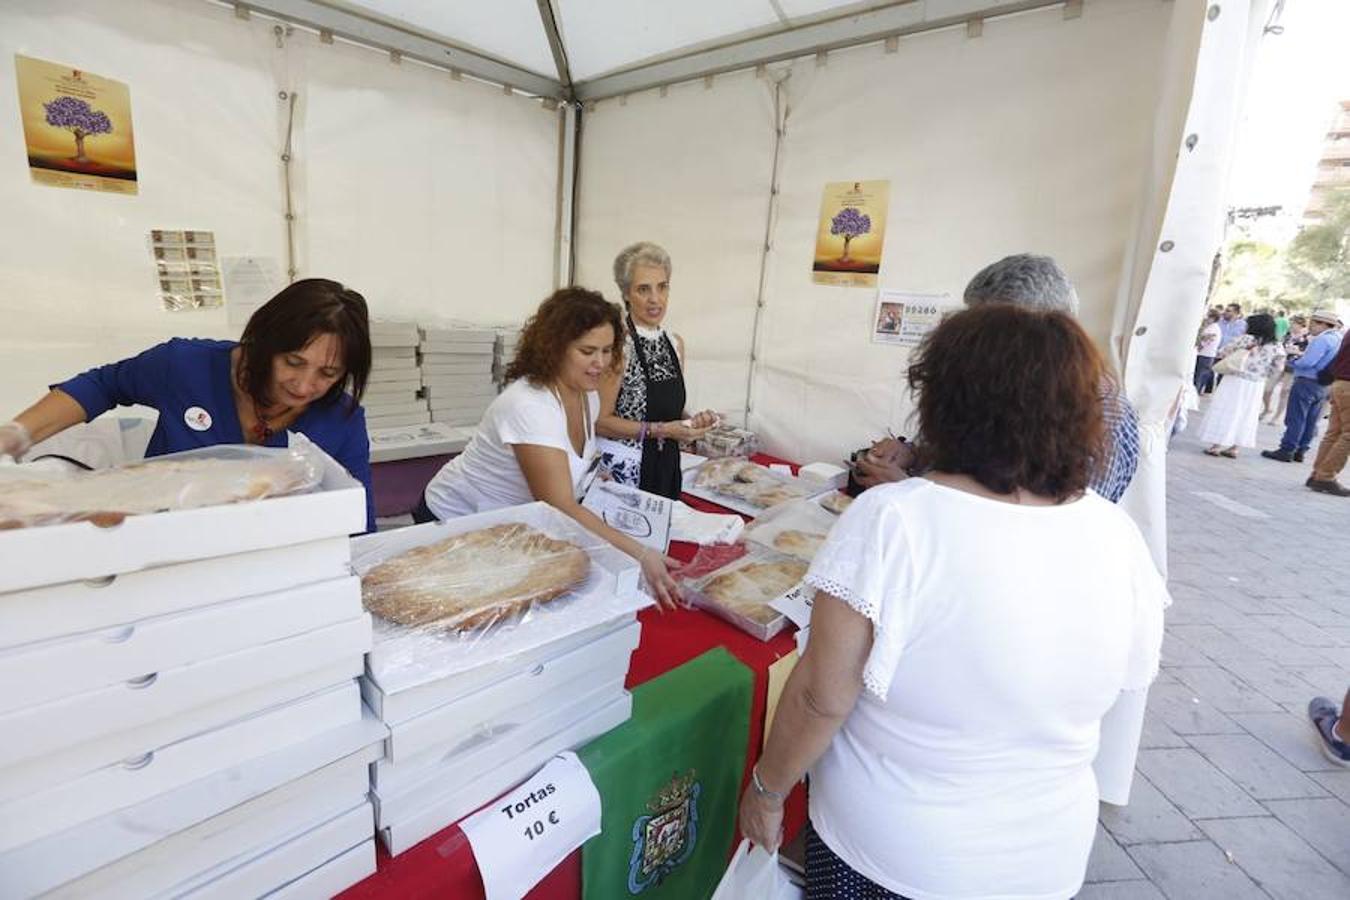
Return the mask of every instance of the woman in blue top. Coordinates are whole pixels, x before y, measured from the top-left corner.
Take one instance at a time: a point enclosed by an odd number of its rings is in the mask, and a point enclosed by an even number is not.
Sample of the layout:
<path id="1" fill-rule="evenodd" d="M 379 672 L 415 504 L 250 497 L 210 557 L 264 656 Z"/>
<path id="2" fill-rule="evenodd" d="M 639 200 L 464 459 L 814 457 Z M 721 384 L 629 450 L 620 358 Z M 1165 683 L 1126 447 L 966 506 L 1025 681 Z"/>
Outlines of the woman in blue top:
<path id="1" fill-rule="evenodd" d="M 160 414 L 145 455 L 152 456 L 220 444 L 252 444 L 275 447 L 287 446 L 287 431 L 301 432 L 341 464 L 367 488 L 367 530 L 374 530 L 369 446 L 364 413 L 359 404 L 369 374 L 372 356 L 366 302 L 360 294 L 328 279 L 304 279 L 286 287 L 251 315 L 239 342 L 175 338 L 121 361 L 96 368 L 54 386 L 46 396 L 0 429 L 0 455 L 21 456 L 33 444 L 76 424 L 90 421 L 115 406 L 139 404 L 155 408 Z"/>

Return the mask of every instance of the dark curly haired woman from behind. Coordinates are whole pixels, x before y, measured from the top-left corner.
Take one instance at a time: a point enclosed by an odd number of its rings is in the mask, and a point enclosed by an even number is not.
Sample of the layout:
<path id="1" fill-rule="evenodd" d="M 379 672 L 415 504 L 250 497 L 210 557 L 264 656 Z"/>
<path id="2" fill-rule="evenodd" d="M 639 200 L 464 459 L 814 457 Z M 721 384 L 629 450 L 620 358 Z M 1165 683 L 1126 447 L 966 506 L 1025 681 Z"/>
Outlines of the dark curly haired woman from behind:
<path id="1" fill-rule="evenodd" d="M 748 838 L 773 850 L 780 838 L 782 798 L 809 769 L 812 777 L 806 853 L 807 897 L 1003 898 L 1007 900 L 1075 896 L 1083 881 L 1097 816 L 1098 792 L 1093 770 L 1101 720 L 1122 690 L 1144 688 L 1157 673 L 1166 590 L 1135 525 L 1125 512 L 1087 487 L 1103 442 L 1101 358 L 1079 325 L 1067 314 L 993 304 L 955 313 L 928 336 L 908 371 L 917 395 L 920 455 L 930 467 L 926 475 L 869 489 L 839 518 L 805 579 L 816 590 L 809 642 L 782 695 L 766 748 L 741 803 L 741 827 Z"/>
<path id="2" fill-rule="evenodd" d="M 579 503 L 596 460 L 594 425 L 599 411 L 598 388 L 602 377 L 622 370 L 622 320 L 619 308 L 594 291 L 573 287 L 559 290 L 546 299 L 523 327 L 516 354 L 505 373 L 509 385 L 489 406 L 468 446 L 433 478 L 414 517 L 420 521 L 450 518 L 539 500 L 547 502 L 640 563 L 650 590 L 662 604 L 673 605 L 680 593 L 668 570 L 677 563 L 610 527 Z"/>

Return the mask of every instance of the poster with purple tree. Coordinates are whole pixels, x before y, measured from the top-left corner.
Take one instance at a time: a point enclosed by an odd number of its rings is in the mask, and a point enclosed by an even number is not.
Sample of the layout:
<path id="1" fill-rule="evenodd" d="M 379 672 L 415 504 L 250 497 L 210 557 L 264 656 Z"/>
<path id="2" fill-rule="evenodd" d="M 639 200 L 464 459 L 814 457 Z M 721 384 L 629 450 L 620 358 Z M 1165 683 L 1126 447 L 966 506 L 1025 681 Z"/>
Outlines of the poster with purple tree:
<path id="1" fill-rule="evenodd" d="M 16 55 L 17 84 L 29 166 L 33 180 L 41 184 L 135 195 L 138 191 L 129 92 L 126 84 L 59 64 Z"/>
<path id="2" fill-rule="evenodd" d="M 875 287 L 880 266 L 889 200 L 889 181 L 856 181 L 831 183 L 825 185 L 813 264 L 813 281 L 818 284 L 849 286 Z"/>

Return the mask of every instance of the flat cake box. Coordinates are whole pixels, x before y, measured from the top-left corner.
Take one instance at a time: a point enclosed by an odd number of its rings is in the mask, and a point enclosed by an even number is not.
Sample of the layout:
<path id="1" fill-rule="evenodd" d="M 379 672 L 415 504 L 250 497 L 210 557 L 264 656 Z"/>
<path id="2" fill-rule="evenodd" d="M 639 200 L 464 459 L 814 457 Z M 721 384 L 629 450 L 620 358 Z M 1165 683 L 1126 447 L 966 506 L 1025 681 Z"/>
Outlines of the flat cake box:
<path id="1" fill-rule="evenodd" d="M 583 549 L 592 563 L 586 579 L 563 596 L 499 623 L 459 635 L 434 626 L 406 627 L 376 618 L 374 640 L 367 662 L 367 677 L 385 697 L 542 649 L 556 641 L 636 612 L 653 601 L 639 590 L 640 566 L 630 557 L 607 544 L 546 503 L 537 502 L 355 538 L 352 542 L 352 565 L 362 575 L 376 565 L 402 553 L 458 535 L 507 523 L 521 523 Z"/>
<path id="2" fill-rule="evenodd" d="M 312 492 L 218 506 L 129 517 L 116 526 L 99 527 L 85 521 L 0 531 L 0 614 L 13 599 L 7 593 L 89 579 L 115 581 L 116 577 L 160 566 L 289 546 L 362 532 L 366 526 L 364 488 L 339 464 L 315 447 L 322 460 L 321 484 Z M 203 583 L 183 583 L 176 587 L 190 593 L 207 588 Z M 226 576 L 227 596 L 241 596 Z M 8 642 L 1 628 L 0 641 Z"/>
<path id="3" fill-rule="evenodd" d="M 346 789 L 340 799 L 344 809 L 360 802 L 362 796 L 351 791 L 365 791 L 368 764 L 377 756 L 386 731 L 368 712 L 365 717 L 248 761 L 217 771 L 183 786 L 43 838 L 0 853 L 0 896 L 28 896 L 47 892 L 77 880 L 97 876 L 100 869 L 127 865 L 126 860 L 167 841 L 180 842 L 184 834 L 216 817 L 237 815 L 238 809 L 294 782 L 323 777 L 324 770 L 341 769 L 347 771 Z M 237 853 L 237 845 L 250 839 L 247 833 L 224 834 L 220 847 L 202 848 L 215 843 L 211 831 L 229 832 L 227 818 L 218 829 L 208 827 L 196 846 L 186 848 L 209 855 L 213 849 Z M 297 791 L 292 800 L 303 802 L 308 791 Z M 90 895 L 83 890 L 71 890 L 71 896 Z M 242 820 L 239 825 L 248 832 L 251 823 Z M 150 892 L 137 890 L 139 897 Z"/>

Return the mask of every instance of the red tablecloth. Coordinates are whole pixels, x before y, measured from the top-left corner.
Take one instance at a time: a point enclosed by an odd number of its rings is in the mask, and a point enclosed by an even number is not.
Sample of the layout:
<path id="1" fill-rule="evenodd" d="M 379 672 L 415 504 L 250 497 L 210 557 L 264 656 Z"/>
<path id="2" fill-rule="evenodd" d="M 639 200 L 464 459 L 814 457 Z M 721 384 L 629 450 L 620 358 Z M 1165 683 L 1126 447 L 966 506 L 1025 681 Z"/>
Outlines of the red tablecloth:
<path id="1" fill-rule="evenodd" d="M 700 610 L 685 609 L 663 612 L 652 607 L 638 615 L 642 625 L 641 642 L 632 657 L 626 686 L 631 689 L 688 661 L 715 647 L 723 646 L 752 670 L 755 678 L 745 779 L 748 784 L 750 767 L 760 754 L 767 694 L 767 670 L 773 662 L 796 649 L 792 628 L 765 643 Z M 458 900 L 483 900 L 484 893 L 473 854 L 461 829 L 454 824 L 393 859 L 377 842 L 377 872 L 340 895 L 345 900 L 372 900 L 376 898 L 444 898 Z M 579 850 L 568 857 L 527 895 L 527 900 L 577 900 L 581 895 L 581 863 Z M 806 793 L 799 787 L 789 798 L 785 820 L 786 839 L 794 837 L 806 821 Z M 676 543 L 670 547 L 670 556 L 688 561 L 697 545 Z M 697 509 L 725 513 L 719 506 L 686 495 L 685 502 Z M 765 464 L 782 461 L 762 455 L 754 459 Z"/>

